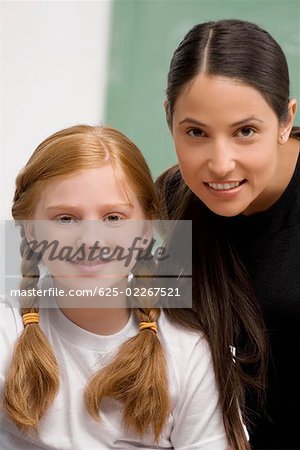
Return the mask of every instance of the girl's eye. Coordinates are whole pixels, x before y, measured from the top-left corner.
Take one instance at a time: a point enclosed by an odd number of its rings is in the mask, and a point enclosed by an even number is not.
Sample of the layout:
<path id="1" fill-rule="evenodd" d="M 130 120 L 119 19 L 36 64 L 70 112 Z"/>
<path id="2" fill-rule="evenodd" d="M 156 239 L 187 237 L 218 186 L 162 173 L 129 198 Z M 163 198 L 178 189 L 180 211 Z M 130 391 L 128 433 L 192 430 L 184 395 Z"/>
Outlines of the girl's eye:
<path id="1" fill-rule="evenodd" d="M 240 129 L 237 134 L 238 137 L 248 138 L 249 137 L 253 137 L 256 132 L 252 127 L 244 127 Z"/>
<path id="2" fill-rule="evenodd" d="M 107 216 L 104 219 L 105 222 L 112 223 L 117 223 L 123 220 L 123 217 L 119 216 L 121 215 L 115 214 L 111 214 Z"/>
<path id="3" fill-rule="evenodd" d="M 70 216 L 64 215 L 66 216 L 62 216 L 56 219 L 59 223 L 63 224 L 67 224 L 76 223 L 77 221 L 77 219 L 75 219 Z"/>
<path id="4" fill-rule="evenodd" d="M 199 138 L 204 137 L 204 133 L 202 129 L 198 128 L 191 128 L 193 129 L 189 129 L 187 132 L 188 135 L 195 138 Z"/>

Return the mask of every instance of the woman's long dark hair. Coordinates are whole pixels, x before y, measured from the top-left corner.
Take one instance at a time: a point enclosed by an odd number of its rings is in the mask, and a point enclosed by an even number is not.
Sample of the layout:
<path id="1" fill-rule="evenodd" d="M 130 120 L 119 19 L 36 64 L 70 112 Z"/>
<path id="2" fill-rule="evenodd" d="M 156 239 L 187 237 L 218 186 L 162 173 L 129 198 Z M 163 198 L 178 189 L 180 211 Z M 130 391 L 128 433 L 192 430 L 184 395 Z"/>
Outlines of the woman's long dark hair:
<path id="1" fill-rule="evenodd" d="M 220 400 L 223 413 L 225 428 L 232 448 L 240 450 L 249 448 L 240 419 L 240 407 L 244 421 L 248 421 L 245 406 L 245 392 L 252 388 L 263 394 L 266 379 L 267 337 L 260 309 L 252 289 L 250 280 L 246 270 L 232 248 L 222 229 L 217 226 L 214 215 L 188 187 L 181 176 L 179 166 L 176 165 L 162 174 L 156 182 L 161 197 L 161 218 L 193 220 L 193 310 L 172 309 L 167 312 L 178 322 L 189 323 L 196 328 L 200 326 L 208 338 L 212 352 L 216 376 L 220 391 Z M 223 20 L 216 22 L 209 22 L 194 26 L 187 34 L 176 50 L 171 61 L 166 92 L 166 110 L 168 123 L 171 130 L 175 104 L 184 87 L 200 73 L 211 75 L 220 75 L 235 79 L 253 87 L 261 93 L 278 118 L 279 122 L 284 122 L 288 116 L 289 90 L 289 77 L 287 64 L 283 51 L 275 40 L 264 30 L 252 23 L 238 20 Z M 290 136 L 300 140 L 300 127 L 293 127 Z M 233 362 L 230 346 L 237 346 L 237 351 Z"/>
<path id="2" fill-rule="evenodd" d="M 193 296 L 193 309 L 170 309 L 165 311 L 174 320 L 183 325 L 202 330 L 207 338 L 211 348 L 215 372 L 220 394 L 220 402 L 226 431 L 232 450 L 250 450 L 241 421 L 241 416 L 245 423 L 249 424 L 245 405 L 245 394 L 247 389 L 254 389 L 259 395 L 260 400 L 263 400 L 266 374 L 266 362 L 267 340 L 263 320 L 246 272 L 234 254 L 228 241 L 220 238 L 216 223 L 210 219 L 211 212 L 205 206 L 187 187 L 180 174 L 178 166 L 174 166 L 159 177 L 156 182 L 161 202 L 160 218 L 175 220 L 192 220 L 193 226 L 192 286 Z M 232 347 L 238 347 L 234 357 Z M 181 235 L 174 239 L 182 239 Z"/>

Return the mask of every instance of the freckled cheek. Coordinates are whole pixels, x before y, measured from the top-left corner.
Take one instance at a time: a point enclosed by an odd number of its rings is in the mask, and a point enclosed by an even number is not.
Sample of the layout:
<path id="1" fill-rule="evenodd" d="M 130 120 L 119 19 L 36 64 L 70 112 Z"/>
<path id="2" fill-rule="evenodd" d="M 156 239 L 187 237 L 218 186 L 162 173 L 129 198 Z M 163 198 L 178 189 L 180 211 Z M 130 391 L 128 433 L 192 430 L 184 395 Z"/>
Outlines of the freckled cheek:
<path id="1" fill-rule="evenodd" d="M 50 221 L 43 221 L 42 226 L 43 227 L 39 227 L 38 231 L 36 234 L 36 238 L 39 243 L 45 241 L 49 244 L 53 242 L 57 242 L 57 247 L 61 248 L 65 246 L 71 246 L 71 247 L 75 246 L 80 236 L 79 232 L 66 225 L 65 226 L 54 224 Z"/>

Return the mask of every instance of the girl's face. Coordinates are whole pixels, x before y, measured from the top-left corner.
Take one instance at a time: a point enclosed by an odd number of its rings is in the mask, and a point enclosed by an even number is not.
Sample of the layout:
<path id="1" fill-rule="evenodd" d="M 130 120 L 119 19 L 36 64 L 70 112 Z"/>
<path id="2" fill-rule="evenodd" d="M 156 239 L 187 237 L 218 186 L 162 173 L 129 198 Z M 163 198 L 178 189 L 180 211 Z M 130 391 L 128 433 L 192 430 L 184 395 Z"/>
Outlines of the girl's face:
<path id="1" fill-rule="evenodd" d="M 175 103 L 173 118 L 172 131 L 182 176 L 192 191 L 215 213 L 224 216 L 233 216 L 241 213 L 245 214 L 255 212 L 258 206 L 264 204 L 264 198 L 270 198 L 270 192 L 279 172 L 279 139 L 282 129 L 274 112 L 259 92 L 254 88 L 229 78 L 219 76 L 211 77 L 200 73 L 181 93 Z"/>
<path id="2" fill-rule="evenodd" d="M 145 236 L 144 230 L 146 217 L 141 205 L 132 189 L 117 179 L 115 171 L 111 165 L 107 165 L 91 169 L 86 169 L 68 176 L 54 179 L 47 184 L 36 206 L 33 219 L 34 227 L 34 237 L 39 243 L 44 240 L 48 243 L 57 241 L 58 245 L 54 254 L 53 252 L 54 244 L 46 251 L 43 259 L 44 263 L 58 285 L 65 285 L 69 288 L 78 288 L 107 287 L 112 286 L 125 279 L 135 263 L 134 254 L 131 260 L 117 260 L 118 253 L 110 260 L 105 260 L 118 246 L 124 250 L 124 254 L 128 254 L 128 250 L 136 237 Z M 104 248 L 108 249 L 105 253 L 100 253 Z M 141 247 L 141 239 L 137 243 Z"/>

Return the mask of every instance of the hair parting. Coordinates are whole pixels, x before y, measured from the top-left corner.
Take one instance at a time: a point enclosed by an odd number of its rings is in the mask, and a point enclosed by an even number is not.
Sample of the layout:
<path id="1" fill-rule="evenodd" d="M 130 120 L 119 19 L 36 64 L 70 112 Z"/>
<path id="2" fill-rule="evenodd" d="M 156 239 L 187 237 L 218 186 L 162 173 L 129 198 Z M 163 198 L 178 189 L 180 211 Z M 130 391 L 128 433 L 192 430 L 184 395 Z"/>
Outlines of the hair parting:
<path id="1" fill-rule="evenodd" d="M 214 22 L 207 22 L 195 25 L 186 35 L 175 51 L 169 68 L 166 93 L 166 110 L 168 126 L 172 129 L 172 121 L 175 104 L 181 92 L 198 74 L 203 73 L 209 76 L 222 76 L 235 79 L 258 90 L 276 114 L 279 122 L 284 122 L 288 116 L 288 107 L 290 91 L 289 71 L 285 56 L 280 46 L 266 30 L 251 22 L 233 19 L 226 19 Z M 300 140 L 300 127 L 293 127 L 289 136 Z"/>

